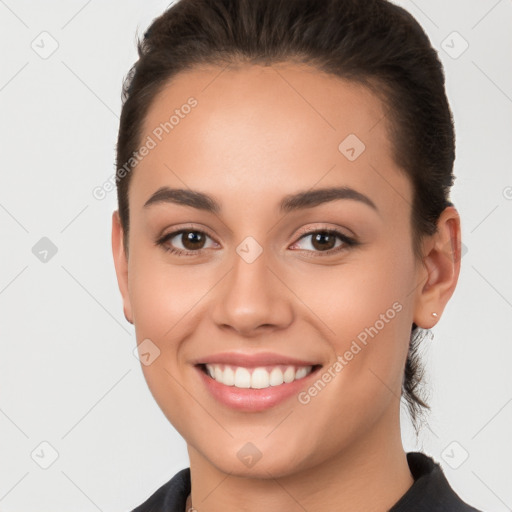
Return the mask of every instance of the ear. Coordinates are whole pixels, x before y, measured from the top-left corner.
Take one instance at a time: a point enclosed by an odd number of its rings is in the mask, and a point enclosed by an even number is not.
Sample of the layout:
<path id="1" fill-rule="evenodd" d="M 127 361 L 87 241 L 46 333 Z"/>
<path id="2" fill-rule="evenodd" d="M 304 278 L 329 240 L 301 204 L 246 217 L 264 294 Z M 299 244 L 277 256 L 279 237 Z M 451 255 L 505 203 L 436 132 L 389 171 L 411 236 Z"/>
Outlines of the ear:
<path id="1" fill-rule="evenodd" d="M 429 329 L 435 325 L 441 316 L 442 312 L 455 289 L 460 271 L 461 243 L 460 218 L 457 211 L 453 206 L 448 206 L 442 213 L 437 223 L 437 232 L 425 238 L 423 245 L 423 260 L 418 272 L 421 285 L 417 288 L 413 322 L 423 329 Z"/>
<path id="2" fill-rule="evenodd" d="M 117 210 L 113 212 L 112 219 L 112 249 L 115 268 L 118 284 L 123 300 L 123 307 L 125 318 L 129 323 L 133 324 L 131 306 L 128 289 L 128 259 L 124 249 L 123 240 L 123 230 L 118 212 Z"/>

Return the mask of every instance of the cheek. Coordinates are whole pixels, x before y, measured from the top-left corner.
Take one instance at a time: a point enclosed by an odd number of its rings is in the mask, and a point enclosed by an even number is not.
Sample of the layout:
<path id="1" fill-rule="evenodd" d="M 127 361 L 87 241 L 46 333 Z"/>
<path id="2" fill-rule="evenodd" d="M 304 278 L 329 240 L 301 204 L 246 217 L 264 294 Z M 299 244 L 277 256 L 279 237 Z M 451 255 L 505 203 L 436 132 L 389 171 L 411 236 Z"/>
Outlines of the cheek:
<path id="1" fill-rule="evenodd" d="M 189 268 L 186 272 L 182 267 L 166 265 L 153 254 L 133 251 L 130 288 L 130 293 L 137 343 L 147 343 L 151 354 L 150 362 L 146 365 L 141 355 L 141 368 L 151 394 L 167 418 L 180 434 L 186 438 L 189 434 L 191 421 L 195 426 L 194 431 L 202 430 L 204 423 L 204 412 L 199 408 L 190 406 L 190 396 L 186 390 L 183 363 L 180 359 L 182 342 L 187 340 L 194 330 L 190 320 L 200 307 L 200 299 L 206 293 L 208 286 L 200 276 L 194 276 Z M 208 432 L 199 432 L 204 436 Z"/>
<path id="2" fill-rule="evenodd" d="M 168 340 L 172 339 L 178 327 L 182 329 L 188 314 L 196 312 L 201 306 L 201 298 L 205 296 L 215 283 L 215 277 L 202 265 L 189 265 L 185 266 L 167 263 L 162 255 L 160 248 L 149 250 L 134 250 L 129 271 L 130 279 L 130 299 L 136 327 L 142 336 Z"/>
<path id="3" fill-rule="evenodd" d="M 185 389 L 187 376 L 181 349 L 194 334 L 201 316 L 207 304 L 208 293 L 219 279 L 218 274 L 208 269 L 206 265 L 190 265 L 186 266 L 167 263 L 157 249 L 146 249 L 135 246 L 131 254 L 129 273 L 130 278 L 129 289 L 137 343 L 150 341 L 149 346 L 156 356 L 148 365 L 142 364 L 142 370 L 149 389 L 164 413 L 179 432 L 185 437 L 186 433 L 185 423 L 193 422 L 200 431 L 204 425 L 204 412 L 199 408 L 190 407 L 190 396 Z M 183 415 L 183 410 L 188 410 L 187 415 Z"/>
<path id="4" fill-rule="evenodd" d="M 341 377 L 336 379 L 333 388 L 348 389 L 361 396 L 367 401 L 371 401 L 373 397 L 389 393 L 389 388 L 400 394 L 402 374 L 409 343 L 412 320 L 414 279 L 415 273 L 414 258 L 405 245 L 398 247 L 388 244 L 347 261 L 347 265 L 313 270 L 307 284 L 296 281 L 294 290 L 317 316 L 316 324 L 321 327 L 332 350 L 332 363 L 341 357 L 342 371 L 333 372 Z"/>
<path id="5" fill-rule="evenodd" d="M 391 335 L 391 331 L 411 328 L 408 319 L 414 297 L 415 269 L 412 252 L 408 252 L 406 247 L 381 244 L 366 252 L 352 253 L 343 264 L 329 267 L 311 265 L 307 272 L 299 273 L 293 271 L 288 274 L 287 279 L 294 291 L 324 324 L 326 334 L 337 345 L 336 339 L 341 341 L 338 348 L 342 349 L 346 340 L 356 338 L 360 333 L 363 338 L 365 330 L 377 324 L 378 330 Z"/>
<path id="6" fill-rule="evenodd" d="M 324 326 L 325 338 L 333 352 L 330 362 L 319 375 L 322 382 L 317 381 L 300 396 L 305 421 L 311 425 L 311 429 L 321 431 L 335 444 L 343 445 L 360 436 L 362 431 L 370 428 L 385 412 L 399 406 L 403 373 L 410 335 L 412 312 L 410 286 L 413 275 L 412 263 L 402 262 L 403 266 L 386 262 L 379 265 L 361 265 L 360 269 L 355 265 L 345 272 L 340 267 L 339 272 L 331 272 L 328 278 L 316 280 L 309 290 L 309 296 L 303 299 L 321 319 Z"/>

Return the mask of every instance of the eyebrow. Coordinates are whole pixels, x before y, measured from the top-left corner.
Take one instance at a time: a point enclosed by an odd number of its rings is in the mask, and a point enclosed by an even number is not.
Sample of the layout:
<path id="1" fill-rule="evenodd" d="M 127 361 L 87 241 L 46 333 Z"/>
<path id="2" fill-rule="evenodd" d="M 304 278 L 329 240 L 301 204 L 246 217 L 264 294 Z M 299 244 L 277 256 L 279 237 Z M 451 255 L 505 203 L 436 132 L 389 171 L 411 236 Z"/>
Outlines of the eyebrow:
<path id="1" fill-rule="evenodd" d="M 303 191 L 285 196 L 279 204 L 279 208 L 281 212 L 289 212 L 314 207 L 321 204 L 341 199 L 346 199 L 358 201 L 370 207 L 378 212 L 378 209 L 374 202 L 367 196 L 349 187 L 335 187 L 333 188 L 327 188 Z M 168 203 L 183 205 L 217 214 L 221 212 L 221 206 L 219 202 L 212 197 L 202 192 L 186 189 L 176 189 L 165 186 L 158 189 L 144 204 L 144 208 L 157 204 Z"/>

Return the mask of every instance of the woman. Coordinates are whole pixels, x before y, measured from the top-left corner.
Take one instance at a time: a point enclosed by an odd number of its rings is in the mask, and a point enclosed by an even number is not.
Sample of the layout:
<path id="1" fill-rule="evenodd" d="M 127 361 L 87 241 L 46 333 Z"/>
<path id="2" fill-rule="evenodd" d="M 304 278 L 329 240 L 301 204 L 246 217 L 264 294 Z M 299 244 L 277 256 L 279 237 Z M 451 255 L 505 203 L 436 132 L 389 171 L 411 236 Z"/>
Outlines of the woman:
<path id="1" fill-rule="evenodd" d="M 160 408 L 187 443 L 190 463 L 134 511 L 255 510 L 475 511 L 453 492 L 438 464 L 424 453 L 404 453 L 400 430 L 400 397 L 404 396 L 417 427 L 426 404 L 418 391 L 422 369 L 416 352 L 422 332 L 436 325 L 456 286 L 460 265 L 460 226 L 458 213 L 449 199 L 454 157 L 454 134 L 441 65 L 423 30 L 406 11 L 384 0 L 180 0 L 153 22 L 139 46 L 139 59 L 126 79 L 117 150 L 118 211 L 113 214 L 112 241 L 116 271 L 127 320 L 134 324 L 145 379 Z"/>

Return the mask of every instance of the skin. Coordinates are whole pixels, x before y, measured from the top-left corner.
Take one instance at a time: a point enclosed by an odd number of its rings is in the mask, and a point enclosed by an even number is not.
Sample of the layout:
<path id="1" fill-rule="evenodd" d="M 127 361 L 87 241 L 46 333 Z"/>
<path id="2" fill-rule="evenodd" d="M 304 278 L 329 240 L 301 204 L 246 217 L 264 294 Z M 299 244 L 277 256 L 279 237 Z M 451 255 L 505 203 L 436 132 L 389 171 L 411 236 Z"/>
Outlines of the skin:
<path id="1" fill-rule="evenodd" d="M 192 477 L 191 505 L 201 512 L 234 510 L 259 511 L 388 510 L 413 484 L 400 437 L 399 399 L 412 322 L 429 329 L 437 322 L 457 283 L 460 261 L 460 222 L 453 206 L 441 213 L 436 234 L 422 240 L 423 260 L 414 257 L 411 222 L 412 184 L 393 161 L 383 104 L 365 88 L 292 62 L 269 66 L 244 65 L 234 68 L 199 68 L 177 75 L 153 102 L 143 125 L 142 141 L 192 95 L 199 103 L 136 167 L 129 190 L 130 217 L 129 258 L 124 250 L 118 212 L 112 216 L 112 243 L 115 266 L 126 318 L 135 325 L 137 344 L 148 338 L 161 350 L 154 362 L 141 368 L 157 404 L 187 443 Z M 216 401 L 208 392 L 191 362 L 196 358 L 224 351 L 256 352 L 270 351 L 321 363 L 326 370 L 365 328 L 371 326 L 398 300 L 402 310 L 306 405 L 293 398 L 262 412 L 236 411 Z M 351 187 L 371 199 L 378 210 L 354 199 L 341 199 L 284 214 L 277 207 L 286 194 L 333 186 Z M 223 208 L 216 214 L 175 203 L 142 206 L 160 186 L 198 190 L 214 197 Z M 205 247 L 199 255 L 179 256 L 166 252 L 155 240 L 182 227 L 207 231 Z M 361 242 L 328 256 L 298 230 L 306 228 L 310 234 L 332 227 Z M 348 134 L 356 134 L 367 148 L 355 161 L 349 161 L 337 148 Z M 235 250 L 248 235 L 255 239 L 264 252 L 249 264 Z M 236 453 L 249 441 L 263 454 L 251 468 L 243 464 Z M 188 248 L 179 235 L 172 241 L 177 248 Z"/>

